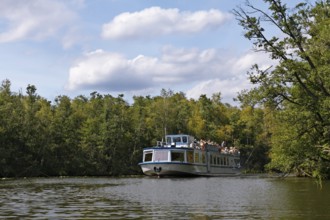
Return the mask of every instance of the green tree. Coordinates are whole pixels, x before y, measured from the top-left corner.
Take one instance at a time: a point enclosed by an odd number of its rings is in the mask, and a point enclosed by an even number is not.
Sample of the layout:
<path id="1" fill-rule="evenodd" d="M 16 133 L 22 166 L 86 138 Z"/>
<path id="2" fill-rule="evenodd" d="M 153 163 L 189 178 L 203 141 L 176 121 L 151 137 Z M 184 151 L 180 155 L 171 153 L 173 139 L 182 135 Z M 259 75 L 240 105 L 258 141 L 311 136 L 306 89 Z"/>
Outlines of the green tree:
<path id="1" fill-rule="evenodd" d="M 49 153 L 47 150 L 51 144 L 52 141 L 51 136 L 51 126 L 53 115 L 52 108 L 49 101 L 41 97 L 36 93 L 37 89 L 34 85 L 28 85 L 26 90 L 27 96 L 22 99 L 25 114 L 22 123 L 22 136 L 26 150 L 25 155 L 31 155 L 31 158 L 29 162 L 25 167 L 26 170 L 24 175 L 29 175 L 34 176 L 43 175 L 47 172 L 45 164 L 47 164 Z"/>
<path id="2" fill-rule="evenodd" d="M 230 134 L 228 137 L 227 135 L 230 129 L 227 125 L 229 124 L 229 120 L 226 114 L 226 107 L 221 102 L 221 94 L 214 94 L 211 100 L 205 95 L 201 95 L 197 101 L 191 101 L 192 106 L 192 115 L 189 119 L 188 126 L 189 124 L 189 130 L 198 138 L 202 138 L 208 140 L 212 140 L 220 143 L 223 141 L 228 141 Z"/>
<path id="3" fill-rule="evenodd" d="M 154 98 L 151 106 L 152 112 L 151 116 L 151 120 L 153 120 L 154 127 L 154 131 L 156 136 L 156 138 L 153 142 L 155 143 L 160 137 L 164 137 L 167 134 L 175 132 L 173 127 L 171 125 L 171 117 L 173 114 L 173 108 L 171 107 L 174 107 L 170 100 L 174 93 L 172 90 L 168 90 L 162 89 L 161 91 L 161 95 Z"/>
<path id="4" fill-rule="evenodd" d="M 73 109 L 72 102 L 70 98 L 66 96 L 59 96 L 55 99 L 54 114 L 51 126 L 51 131 L 52 143 L 50 149 L 52 156 L 51 160 L 49 162 L 49 173 L 53 175 L 75 175 L 82 174 L 78 171 L 82 165 L 79 163 L 83 162 L 79 159 L 79 157 L 81 150 L 79 146 L 81 139 L 81 130 L 80 126 L 82 125 L 79 114 L 75 114 L 75 109 Z"/>
<path id="5" fill-rule="evenodd" d="M 128 103 L 123 99 L 123 95 L 119 95 L 117 98 L 107 95 L 105 98 L 104 112 L 103 116 L 104 120 L 102 132 L 103 141 L 105 149 L 105 154 L 107 157 L 107 170 L 108 174 L 113 175 L 119 175 L 129 173 L 132 164 L 130 160 L 128 159 L 133 152 L 134 146 L 132 143 L 133 138 L 132 135 L 132 128 L 130 112 Z"/>
<path id="6" fill-rule="evenodd" d="M 102 126 L 104 119 L 102 116 L 104 111 L 104 103 L 103 96 L 97 93 L 91 93 L 91 98 L 87 101 L 81 106 L 84 106 L 82 111 L 85 115 L 85 119 L 82 123 L 80 131 L 81 135 L 80 148 L 83 153 L 84 157 L 84 169 L 85 167 L 84 175 L 105 175 L 106 171 L 106 165 L 104 156 L 105 152 L 103 141 L 102 130 Z"/>
<path id="7" fill-rule="evenodd" d="M 133 97 L 134 102 L 130 109 L 130 113 L 132 126 L 132 151 L 130 155 L 131 166 L 132 166 L 134 170 L 134 165 L 138 164 L 142 159 L 142 148 L 152 146 L 156 143 L 150 141 L 157 139 L 154 135 L 153 129 L 153 125 L 151 119 L 152 110 L 151 107 L 152 99 L 148 96 L 146 97 L 138 96 Z M 138 168 L 140 167 L 135 166 L 135 170 L 137 173 L 142 171 Z"/>
<path id="8" fill-rule="evenodd" d="M 152 141 L 155 143 L 167 134 L 182 133 L 187 133 L 187 126 L 188 120 L 190 116 L 190 107 L 188 102 L 183 92 L 178 93 L 174 93 L 174 91 L 162 89 L 161 91 L 161 95 L 154 97 L 152 102 L 150 106 L 151 110 L 150 117 L 154 126 L 155 139 Z"/>
<path id="9" fill-rule="evenodd" d="M 251 91 L 241 94 L 241 98 L 246 98 L 250 101 L 257 100 L 266 107 L 273 110 L 273 114 L 277 121 L 272 132 L 272 146 L 271 155 L 272 161 L 269 167 L 287 172 L 298 170 L 300 174 L 322 178 L 329 177 L 330 173 L 329 165 L 330 121 L 330 71 L 329 60 L 330 52 L 329 48 L 330 42 L 329 28 L 330 16 L 329 9 L 330 1 L 318 1 L 313 5 L 301 3 L 290 9 L 279 0 L 263 0 L 268 6 L 268 11 L 257 8 L 247 1 L 245 7 L 237 8 L 234 12 L 239 23 L 246 32 L 245 37 L 251 40 L 257 51 L 262 51 L 269 54 L 271 58 L 278 61 L 277 66 L 262 70 L 256 63 L 250 73 L 250 81 L 258 86 Z M 272 30 L 267 28 L 267 23 L 273 25 L 281 33 L 276 36 L 269 37 Z"/>
<path id="10" fill-rule="evenodd" d="M 11 92 L 11 82 L 8 80 L 3 80 L 0 89 L 0 156 L 0 176 L 5 177 L 18 176 L 21 172 L 21 168 L 25 166 L 25 162 L 27 158 L 23 151 L 24 147 L 24 142 L 21 137 L 22 127 L 22 122 L 24 113 L 23 106 L 21 100 L 21 96 Z"/>
<path id="11" fill-rule="evenodd" d="M 270 141 L 268 124 L 267 113 L 266 109 L 254 108 L 250 106 L 244 106 L 240 112 L 240 116 L 236 124 L 238 132 L 237 133 L 236 139 L 239 143 L 234 144 L 238 146 L 241 152 L 241 158 L 243 166 L 248 170 L 257 171 L 264 171 L 264 167 L 269 161 L 268 152 L 269 154 Z"/>

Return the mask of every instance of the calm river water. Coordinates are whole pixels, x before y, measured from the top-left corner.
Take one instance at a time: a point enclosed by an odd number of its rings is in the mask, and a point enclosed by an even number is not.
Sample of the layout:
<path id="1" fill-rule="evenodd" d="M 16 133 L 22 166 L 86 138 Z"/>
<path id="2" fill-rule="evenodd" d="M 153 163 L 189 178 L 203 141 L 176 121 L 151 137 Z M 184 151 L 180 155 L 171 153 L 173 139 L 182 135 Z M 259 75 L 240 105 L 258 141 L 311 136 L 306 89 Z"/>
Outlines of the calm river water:
<path id="1" fill-rule="evenodd" d="M 255 176 L 242 176 L 240 177 L 185 178 L 151 178 L 147 177 L 131 178 L 40 178 L 9 180 L 0 180 L 0 218 L 5 219 L 120 219 L 330 219 L 330 182 L 324 182 L 321 189 L 314 180 L 301 178 L 267 178 Z"/>

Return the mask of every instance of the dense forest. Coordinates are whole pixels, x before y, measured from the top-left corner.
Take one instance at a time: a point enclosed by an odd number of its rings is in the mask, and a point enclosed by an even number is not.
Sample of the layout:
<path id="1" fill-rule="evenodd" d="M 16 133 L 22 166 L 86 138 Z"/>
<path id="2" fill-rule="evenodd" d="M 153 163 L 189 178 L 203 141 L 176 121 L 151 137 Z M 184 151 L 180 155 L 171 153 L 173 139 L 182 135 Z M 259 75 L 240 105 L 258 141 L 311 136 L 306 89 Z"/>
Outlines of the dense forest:
<path id="1" fill-rule="evenodd" d="M 225 140 L 231 145 L 240 146 L 248 169 L 262 171 L 264 166 L 268 161 L 267 153 L 268 149 L 267 138 L 267 129 L 263 123 L 265 114 L 264 110 L 247 107 L 242 109 L 221 103 L 221 94 L 214 94 L 211 99 L 203 95 L 197 100 L 188 100 L 183 93 L 175 93 L 170 90 L 162 90 L 160 96 L 152 97 L 134 97 L 134 101 L 131 105 L 125 101 L 123 96 L 113 97 L 109 95 L 102 95 L 96 92 L 91 93 L 89 97 L 81 96 L 71 99 L 66 96 L 58 96 L 53 103 L 36 94 L 36 86 L 28 85 L 26 89 L 26 94 L 12 92 L 10 88 L 11 84 L 9 80 L 4 80 L 0 88 L 0 156 L 0 177 L 21 176 L 96 175 L 124 175 L 141 173 L 140 169 L 137 164 L 142 160 L 142 147 L 151 147 L 164 137 L 165 129 L 168 134 L 177 133 L 187 133 L 199 138 L 210 139 L 220 142 Z"/>
<path id="2" fill-rule="evenodd" d="M 159 96 L 133 97 L 133 102 L 128 104 L 123 95 L 115 97 L 94 92 L 87 96 L 79 96 L 72 99 L 66 96 L 59 96 L 52 102 L 38 95 L 36 86 L 28 85 L 24 94 L 11 91 L 11 81 L 4 79 L 0 88 L 0 177 L 76 175 L 124 175 L 141 173 L 137 165 L 141 158 L 142 148 L 153 145 L 167 133 L 187 133 L 199 138 L 208 139 L 219 142 L 225 141 L 230 145 L 238 147 L 241 152 L 242 164 L 246 170 L 257 172 L 271 171 L 295 174 L 323 179 L 330 178 L 330 1 L 317 1 L 313 4 L 301 3 L 290 9 L 279 0 L 263 0 L 268 6 L 267 11 L 257 8 L 248 2 L 233 11 L 239 24 L 245 32 L 245 37 L 251 41 L 255 50 L 269 55 L 278 65 L 262 68 L 255 63 L 247 74 L 254 85 L 253 89 L 241 92 L 236 99 L 241 102 L 239 107 L 221 102 L 221 93 L 215 94 L 210 98 L 202 94 L 198 100 L 187 99 L 184 93 L 162 89 Z M 278 36 L 273 36 L 274 28 L 278 30 Z"/>

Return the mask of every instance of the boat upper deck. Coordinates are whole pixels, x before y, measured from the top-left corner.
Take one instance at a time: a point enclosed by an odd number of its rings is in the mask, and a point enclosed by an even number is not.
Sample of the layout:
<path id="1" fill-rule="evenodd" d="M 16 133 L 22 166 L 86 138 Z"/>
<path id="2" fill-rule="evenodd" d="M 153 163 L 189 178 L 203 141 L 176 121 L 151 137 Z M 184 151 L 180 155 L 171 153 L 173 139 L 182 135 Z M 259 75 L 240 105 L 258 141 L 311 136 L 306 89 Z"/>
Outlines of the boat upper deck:
<path id="1" fill-rule="evenodd" d="M 184 134 L 178 134 L 174 135 L 166 135 L 165 138 L 165 142 L 161 141 L 157 141 L 157 146 L 153 147 L 156 148 L 180 148 L 197 149 L 214 152 L 222 152 L 220 153 L 227 154 L 238 155 L 240 154 L 239 150 L 235 147 L 226 147 L 224 143 L 221 145 L 215 142 L 208 140 L 208 141 L 201 139 L 202 140 L 197 140 L 192 136 Z"/>

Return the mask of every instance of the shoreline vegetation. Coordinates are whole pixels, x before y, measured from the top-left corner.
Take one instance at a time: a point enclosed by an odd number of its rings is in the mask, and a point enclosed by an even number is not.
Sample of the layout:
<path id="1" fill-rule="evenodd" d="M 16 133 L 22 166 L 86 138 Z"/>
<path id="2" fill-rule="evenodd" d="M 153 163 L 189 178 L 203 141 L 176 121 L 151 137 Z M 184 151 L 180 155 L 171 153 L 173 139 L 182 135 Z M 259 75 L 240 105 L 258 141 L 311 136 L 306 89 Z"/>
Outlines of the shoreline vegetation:
<path id="1" fill-rule="evenodd" d="M 270 122 L 268 109 L 232 106 L 221 102 L 221 94 L 214 94 L 211 99 L 202 94 L 198 100 L 188 100 L 182 92 L 176 93 L 170 90 L 162 90 L 160 96 L 150 97 L 134 97 L 134 101 L 131 105 L 125 101 L 123 95 L 116 97 L 109 95 L 102 95 L 95 92 L 91 93 L 89 97 L 81 96 L 71 99 L 66 96 L 58 96 L 53 104 L 36 93 L 36 88 L 32 85 L 27 86 L 26 95 L 10 91 L 10 80 L 4 80 L 0 88 L 0 112 L 2 116 L 0 126 L 0 178 L 19 177 L 88 176 L 106 176 L 143 175 L 138 165 L 141 160 L 143 148 L 155 145 L 156 141 L 164 135 L 164 128 L 165 124 L 168 133 L 187 133 L 219 142 L 225 140 L 228 146 L 238 147 L 241 153 L 241 163 L 247 173 L 263 173 L 271 171 L 281 172 L 269 167 L 271 146 L 269 134 L 272 128 L 266 125 Z"/>
<path id="2" fill-rule="evenodd" d="M 244 110 L 221 102 L 221 94 L 214 94 L 211 99 L 202 94 L 198 100 L 188 100 L 183 92 L 175 93 L 170 90 L 161 90 L 160 96 L 150 97 L 135 96 L 132 104 L 125 102 L 123 94 L 116 97 L 109 95 L 102 95 L 96 92 L 91 93 L 89 97 L 79 96 L 72 99 L 66 96 L 59 96 L 55 99 L 54 104 L 36 93 L 36 86 L 28 85 L 26 89 L 26 94 L 12 92 L 10 88 L 11 84 L 9 80 L 4 80 L 0 88 L 0 112 L 2 116 L 0 120 L 0 177 L 60 176 L 113 176 L 142 174 L 138 164 L 142 159 L 142 148 L 153 146 L 164 136 L 165 127 L 168 134 L 173 133 L 189 133 L 195 137 L 218 142 L 226 141 L 227 146 L 236 146 L 240 148 L 242 160 L 247 168 L 264 172 L 264 166 L 269 160 L 267 153 L 268 147 L 258 140 L 262 130 L 263 113 L 261 109 L 244 108 Z"/>

